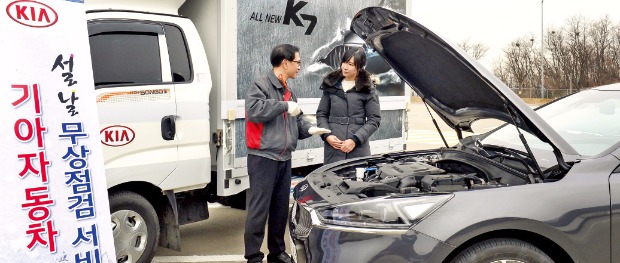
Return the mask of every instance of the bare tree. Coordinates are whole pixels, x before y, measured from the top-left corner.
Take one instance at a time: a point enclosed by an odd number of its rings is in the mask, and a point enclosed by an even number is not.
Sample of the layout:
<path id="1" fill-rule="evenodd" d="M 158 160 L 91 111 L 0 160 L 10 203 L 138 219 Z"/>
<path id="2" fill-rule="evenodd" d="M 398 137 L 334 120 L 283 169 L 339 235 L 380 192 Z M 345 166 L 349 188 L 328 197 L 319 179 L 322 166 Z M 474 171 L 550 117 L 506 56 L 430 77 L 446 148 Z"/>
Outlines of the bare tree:
<path id="1" fill-rule="evenodd" d="M 534 82 L 537 76 L 536 63 L 536 51 L 534 47 L 534 38 L 533 37 L 524 37 L 514 41 L 507 47 L 503 50 L 505 59 L 506 59 L 503 63 L 499 63 L 499 70 L 496 62 L 496 67 L 494 71 L 504 72 L 505 77 L 509 77 L 510 81 L 514 88 L 521 89 L 533 88 Z M 507 78 L 502 80 L 507 81 Z"/>
<path id="2" fill-rule="evenodd" d="M 620 25 L 615 25 L 612 30 L 612 47 L 609 53 L 609 62 L 611 69 L 610 76 L 616 81 L 620 80 Z"/>
<path id="3" fill-rule="evenodd" d="M 612 28 L 612 45 L 611 49 L 609 53 L 609 62 L 611 69 L 610 75 L 616 80 L 620 79 L 620 26 L 617 25 Z"/>
<path id="4" fill-rule="evenodd" d="M 477 60 L 481 59 L 485 55 L 489 48 L 485 45 L 481 43 L 475 43 L 471 44 L 469 43 L 469 39 L 467 39 L 458 44 L 458 46 L 469 54 Z"/>
<path id="5" fill-rule="evenodd" d="M 592 41 L 592 67 L 593 65 L 592 74 L 592 80 L 594 85 L 600 85 L 608 80 L 608 78 L 610 71 L 610 65 L 608 65 L 607 60 L 609 56 L 609 49 L 611 48 L 612 40 L 612 24 L 608 16 L 592 24 L 587 33 Z"/>
<path id="6" fill-rule="evenodd" d="M 620 81 L 620 25 L 614 25 L 608 16 L 593 22 L 579 16 L 566 19 L 565 25 L 553 28 L 548 28 L 543 39 L 545 51 L 544 61 L 545 71 L 545 87 L 551 93 L 551 97 L 557 97 L 586 88 Z M 503 56 L 494 65 L 494 71 L 498 77 L 513 87 L 532 90 L 539 87 L 540 73 L 540 51 L 533 45 L 535 39 L 531 33 L 530 37 L 522 37 L 515 40 L 503 50 Z"/>
<path id="7" fill-rule="evenodd" d="M 545 69 L 547 87 L 563 87 L 569 82 L 567 77 L 568 75 L 565 65 L 569 64 L 570 57 L 567 50 L 565 42 L 565 34 L 561 30 L 553 28 L 547 31 L 547 36 L 545 44 L 549 54 L 550 54 L 550 58 L 546 62 L 546 71 Z"/>

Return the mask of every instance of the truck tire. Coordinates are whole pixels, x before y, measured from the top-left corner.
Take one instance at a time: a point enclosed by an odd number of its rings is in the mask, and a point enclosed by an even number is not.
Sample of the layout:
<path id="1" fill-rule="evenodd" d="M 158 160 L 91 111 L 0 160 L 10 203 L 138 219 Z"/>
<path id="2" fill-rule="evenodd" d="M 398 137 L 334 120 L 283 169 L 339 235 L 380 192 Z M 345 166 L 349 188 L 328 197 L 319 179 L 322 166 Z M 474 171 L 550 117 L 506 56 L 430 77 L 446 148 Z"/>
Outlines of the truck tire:
<path id="1" fill-rule="evenodd" d="M 548 255 L 538 248 L 529 243 L 517 239 L 501 238 L 496 238 L 483 241 L 475 244 L 469 247 L 457 255 L 450 263 L 535 263 L 552 263 L 554 262 Z"/>
<path id="2" fill-rule="evenodd" d="M 160 229 L 156 212 L 150 202 L 140 195 L 129 191 L 121 191 L 113 194 L 109 197 L 111 217 L 116 254 L 116 262 L 123 263 L 146 263 L 150 262 L 154 256 L 155 249 L 158 243 Z"/>

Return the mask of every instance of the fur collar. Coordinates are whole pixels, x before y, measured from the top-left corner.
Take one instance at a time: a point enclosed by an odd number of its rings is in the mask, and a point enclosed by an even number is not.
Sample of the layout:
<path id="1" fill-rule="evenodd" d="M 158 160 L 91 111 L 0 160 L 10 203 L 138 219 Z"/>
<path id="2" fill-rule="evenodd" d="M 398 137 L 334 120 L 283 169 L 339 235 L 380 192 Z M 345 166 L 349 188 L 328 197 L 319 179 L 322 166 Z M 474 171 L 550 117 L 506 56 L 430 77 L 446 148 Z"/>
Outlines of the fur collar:
<path id="1" fill-rule="evenodd" d="M 359 92 L 370 93 L 372 85 L 371 76 L 366 70 L 360 70 L 360 71 L 356 80 L 355 87 L 354 86 L 355 91 Z M 321 89 L 326 90 L 324 89 L 335 88 L 344 78 L 340 69 L 338 69 L 326 75 L 323 81 L 323 85 L 321 85 Z"/>

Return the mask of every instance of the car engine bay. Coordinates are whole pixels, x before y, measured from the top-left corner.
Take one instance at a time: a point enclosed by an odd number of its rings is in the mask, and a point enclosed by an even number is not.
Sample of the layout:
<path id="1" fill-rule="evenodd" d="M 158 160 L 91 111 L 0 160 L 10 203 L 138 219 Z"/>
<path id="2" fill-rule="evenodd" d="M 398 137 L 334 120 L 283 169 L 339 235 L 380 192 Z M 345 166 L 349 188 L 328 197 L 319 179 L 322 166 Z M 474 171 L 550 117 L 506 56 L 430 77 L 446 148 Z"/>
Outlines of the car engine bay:
<path id="1" fill-rule="evenodd" d="M 436 151 L 412 152 L 395 153 L 335 166 L 319 173 L 308 176 L 307 180 L 316 192 L 328 202 L 337 202 L 357 200 L 365 198 L 389 195 L 415 195 L 428 193 L 451 192 L 485 189 L 503 187 L 533 183 L 540 183 L 556 181 L 562 178 L 567 172 L 555 166 L 544 170 L 542 175 L 538 175 L 531 166 L 531 162 L 521 153 L 494 146 L 485 148 L 484 154 L 464 147 L 460 149 L 452 148 L 443 148 Z"/>

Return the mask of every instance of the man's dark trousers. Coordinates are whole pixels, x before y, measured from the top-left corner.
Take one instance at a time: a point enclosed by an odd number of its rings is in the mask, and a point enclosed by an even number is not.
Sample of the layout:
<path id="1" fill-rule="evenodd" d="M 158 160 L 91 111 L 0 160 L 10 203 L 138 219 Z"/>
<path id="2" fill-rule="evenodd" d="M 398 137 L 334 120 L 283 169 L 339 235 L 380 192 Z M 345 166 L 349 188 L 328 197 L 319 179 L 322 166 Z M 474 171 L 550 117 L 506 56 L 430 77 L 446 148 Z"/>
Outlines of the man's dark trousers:
<path id="1" fill-rule="evenodd" d="M 261 259 L 265 256 L 260 250 L 264 238 L 265 224 L 268 218 L 268 232 L 267 239 L 268 249 L 270 253 L 268 258 L 277 256 L 285 251 L 285 243 L 284 238 L 288 213 L 288 207 L 290 195 L 291 177 L 291 160 L 283 161 L 278 161 L 254 155 L 248 155 L 247 160 L 247 165 L 250 182 L 248 210 L 245 226 L 244 242 L 245 244 L 245 256 L 247 260 Z"/>

